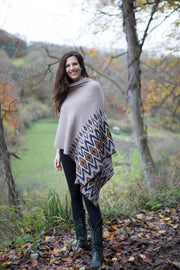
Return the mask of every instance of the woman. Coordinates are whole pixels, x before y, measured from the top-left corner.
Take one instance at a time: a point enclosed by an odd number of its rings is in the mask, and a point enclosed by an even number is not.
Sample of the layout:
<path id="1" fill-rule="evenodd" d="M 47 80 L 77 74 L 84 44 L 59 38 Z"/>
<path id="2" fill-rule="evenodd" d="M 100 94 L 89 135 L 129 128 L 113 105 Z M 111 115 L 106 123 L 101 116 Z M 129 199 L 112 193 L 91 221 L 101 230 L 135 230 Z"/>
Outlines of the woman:
<path id="1" fill-rule="evenodd" d="M 56 114 L 60 112 L 60 116 L 54 145 L 57 149 L 54 165 L 57 170 L 62 170 L 61 163 L 63 167 L 67 181 L 71 197 L 72 212 L 75 224 L 77 242 L 76 247 L 86 248 L 88 244 L 85 217 L 85 212 L 83 202 L 84 201 L 89 217 L 89 223 L 91 234 L 93 250 L 93 255 L 90 269 L 96 269 L 103 263 L 102 234 L 102 221 L 101 212 L 98 203 L 99 194 L 101 187 L 113 176 L 113 168 L 111 156 L 116 151 L 114 146 L 104 110 L 104 97 L 99 83 L 89 78 L 86 70 L 82 56 L 76 51 L 70 51 L 62 56 L 57 72 L 54 88 L 54 94 L 53 98 L 55 103 Z"/>

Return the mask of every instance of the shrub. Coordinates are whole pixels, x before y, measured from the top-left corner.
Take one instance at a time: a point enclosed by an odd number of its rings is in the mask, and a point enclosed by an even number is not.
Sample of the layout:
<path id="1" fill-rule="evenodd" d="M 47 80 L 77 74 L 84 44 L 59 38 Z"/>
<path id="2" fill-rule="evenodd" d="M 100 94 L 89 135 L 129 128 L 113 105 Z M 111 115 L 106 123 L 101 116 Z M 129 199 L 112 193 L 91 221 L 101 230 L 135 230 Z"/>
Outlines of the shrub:
<path id="1" fill-rule="evenodd" d="M 23 104 L 25 105 L 21 107 L 19 112 L 20 116 L 21 125 L 20 123 L 20 125 L 21 129 L 30 127 L 32 123 L 32 122 L 37 121 L 37 120 L 42 118 L 46 118 L 50 116 L 50 110 L 47 106 L 36 100 L 30 99 L 27 104 Z"/>

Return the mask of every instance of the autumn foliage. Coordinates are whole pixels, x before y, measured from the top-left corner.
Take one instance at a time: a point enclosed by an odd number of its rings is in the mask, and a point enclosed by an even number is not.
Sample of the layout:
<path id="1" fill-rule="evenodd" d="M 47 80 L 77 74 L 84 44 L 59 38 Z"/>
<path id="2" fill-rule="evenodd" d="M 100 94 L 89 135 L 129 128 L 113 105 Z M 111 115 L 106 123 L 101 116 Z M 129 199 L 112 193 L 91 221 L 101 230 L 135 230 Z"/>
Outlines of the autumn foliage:
<path id="1" fill-rule="evenodd" d="M 152 59 L 145 61 L 143 65 L 144 71 L 144 77 L 142 83 L 142 94 L 143 102 L 145 113 L 147 113 L 152 117 L 156 117 L 156 126 L 160 126 L 172 130 L 178 125 L 180 118 L 180 109 L 179 105 L 180 99 L 180 76 L 179 78 L 180 70 L 180 61 L 178 57 L 169 56 L 168 58 L 163 57 L 163 58 Z"/>
<path id="2" fill-rule="evenodd" d="M 4 49 L 7 53 L 9 57 L 16 57 L 14 58 L 23 57 L 25 55 L 26 51 L 26 46 L 27 46 L 25 41 L 13 35 L 12 35 L 5 31 L 1 29 L 0 30 L 0 48 Z"/>
<path id="3" fill-rule="evenodd" d="M 20 106 L 20 104 L 17 100 L 17 96 L 18 90 L 13 84 L 13 82 L 9 81 L 4 77 L 3 79 L 1 76 L 0 87 L 0 101 L 2 105 L 3 122 L 9 124 L 14 130 L 19 127 L 18 126 L 19 119 L 18 118 L 18 110 Z"/>

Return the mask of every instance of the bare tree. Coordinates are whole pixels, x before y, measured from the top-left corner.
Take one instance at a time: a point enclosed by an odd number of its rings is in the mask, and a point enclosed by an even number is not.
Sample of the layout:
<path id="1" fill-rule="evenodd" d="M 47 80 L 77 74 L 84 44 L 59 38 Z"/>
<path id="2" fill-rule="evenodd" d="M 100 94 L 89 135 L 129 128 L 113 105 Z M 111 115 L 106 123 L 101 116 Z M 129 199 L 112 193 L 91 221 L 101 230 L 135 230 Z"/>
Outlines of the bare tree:
<path id="1" fill-rule="evenodd" d="M 17 157 L 16 155 L 9 152 L 5 136 L 6 136 L 4 130 L 4 122 L 7 116 L 9 117 L 13 117 L 13 116 L 17 111 L 17 106 L 16 106 L 18 102 L 15 96 L 19 90 L 14 87 L 13 86 L 13 81 L 10 76 L 9 73 L 9 66 L 8 59 L 1 51 L 1 68 L 2 66 L 0 73 L 0 163 L 2 176 L 1 174 L 1 180 L 4 180 L 5 191 L 7 199 L 7 203 L 8 202 L 10 206 L 15 206 L 13 207 L 18 208 L 19 202 L 18 198 L 18 194 L 12 172 L 11 167 L 10 158 L 11 154 Z"/>
<path id="2" fill-rule="evenodd" d="M 130 110 L 131 119 L 132 127 L 136 142 L 137 147 L 140 157 L 142 165 L 145 170 L 145 176 L 148 181 L 149 187 L 151 191 L 154 187 L 154 183 L 157 177 L 157 175 L 154 162 L 151 155 L 148 145 L 147 133 L 145 129 L 143 118 L 143 110 L 141 96 L 140 92 L 141 90 L 141 78 L 140 59 L 142 48 L 143 43 L 139 43 L 137 36 L 136 27 L 135 10 L 135 1 L 129 0 L 122 0 L 122 6 L 124 25 L 124 31 L 125 31 L 128 48 L 128 57 L 127 55 L 128 63 L 128 90 L 127 88 L 128 96 L 128 102 Z M 151 20 L 152 18 L 159 1 L 156 1 L 155 5 L 153 6 Z M 143 41 L 145 40 L 145 35 Z"/>
<path id="3" fill-rule="evenodd" d="M 6 188 L 8 200 L 10 206 L 14 206 L 17 208 L 19 203 L 18 200 L 18 192 L 17 192 L 14 180 L 12 173 L 10 161 L 10 153 L 9 153 L 5 139 L 4 133 L 3 118 L 3 100 L 4 99 L 0 100 L 0 158 L 3 175 L 4 181 Z M 9 112 L 11 111 L 6 111 Z"/>

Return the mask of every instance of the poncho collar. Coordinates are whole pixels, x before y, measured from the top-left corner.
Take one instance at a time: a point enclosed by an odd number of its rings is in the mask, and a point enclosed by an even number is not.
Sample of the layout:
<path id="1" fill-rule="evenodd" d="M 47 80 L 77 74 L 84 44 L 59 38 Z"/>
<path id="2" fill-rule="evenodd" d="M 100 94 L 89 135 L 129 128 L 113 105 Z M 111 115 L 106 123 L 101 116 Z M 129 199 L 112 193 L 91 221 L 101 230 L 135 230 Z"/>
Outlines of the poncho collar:
<path id="1" fill-rule="evenodd" d="M 81 77 L 80 80 L 77 81 L 69 84 L 69 89 L 70 87 L 72 91 L 73 89 L 71 88 L 82 86 L 87 83 L 91 81 L 91 80 L 93 80 L 88 77 Z"/>

